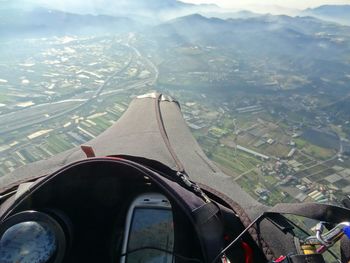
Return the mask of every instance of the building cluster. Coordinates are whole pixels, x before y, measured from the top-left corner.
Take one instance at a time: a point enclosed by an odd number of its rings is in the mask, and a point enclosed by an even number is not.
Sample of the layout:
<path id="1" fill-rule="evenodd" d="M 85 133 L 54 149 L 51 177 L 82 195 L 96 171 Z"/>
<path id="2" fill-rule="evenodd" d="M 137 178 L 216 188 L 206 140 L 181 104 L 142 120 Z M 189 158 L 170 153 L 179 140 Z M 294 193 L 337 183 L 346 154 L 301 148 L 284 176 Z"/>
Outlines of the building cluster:
<path id="1" fill-rule="evenodd" d="M 113 98 L 116 86 L 128 82 L 131 78 L 127 71 L 123 71 L 124 68 L 135 68 L 141 75 L 140 80 L 136 77 L 131 79 L 138 81 L 146 81 L 149 77 L 148 70 L 143 62 L 136 61 L 131 63 L 134 51 L 122 44 L 117 43 L 113 37 L 97 38 L 60 37 L 60 38 L 30 40 L 27 46 L 32 46 L 31 55 L 23 62 L 23 57 L 9 61 L 8 65 L 12 73 L 8 76 L 0 76 L 0 84 L 1 88 L 0 121 L 3 125 L 0 129 L 1 136 L 0 145 L 0 176 L 10 173 L 19 167 L 34 161 L 45 159 L 83 143 L 95 137 L 116 121 L 127 107 L 132 90 L 123 92 L 124 95 L 108 103 L 103 103 L 105 99 Z M 110 94 L 102 94 L 103 89 L 107 92 L 114 91 Z M 5 92 L 6 96 L 1 96 L 1 92 Z"/>

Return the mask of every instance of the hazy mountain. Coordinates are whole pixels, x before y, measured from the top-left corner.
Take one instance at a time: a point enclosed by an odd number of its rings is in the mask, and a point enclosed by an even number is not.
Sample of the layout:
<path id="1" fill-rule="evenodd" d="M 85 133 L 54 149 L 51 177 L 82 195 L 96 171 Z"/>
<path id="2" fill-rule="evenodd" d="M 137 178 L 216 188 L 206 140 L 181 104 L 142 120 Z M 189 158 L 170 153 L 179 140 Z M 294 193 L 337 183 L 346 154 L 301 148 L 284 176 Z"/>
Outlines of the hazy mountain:
<path id="1" fill-rule="evenodd" d="M 271 5 L 265 4 L 263 2 L 260 4 L 254 4 L 246 5 L 246 9 L 259 14 L 263 14 L 280 15 L 285 15 L 294 16 L 298 14 L 301 10 L 293 8 L 284 7 L 284 6 L 275 5 Z"/>
<path id="2" fill-rule="evenodd" d="M 350 25 L 350 5 L 325 5 L 315 8 L 311 8 L 304 10 L 300 15 L 304 15 L 316 17 L 321 19 L 339 23 L 346 25 Z"/>
<path id="3" fill-rule="evenodd" d="M 180 1 L 172 0 L 134 0 L 122 1 L 104 0 L 109 2 L 110 7 L 106 10 L 101 10 L 98 12 L 114 15 L 140 16 L 144 17 L 153 18 L 155 22 L 167 20 L 173 18 L 182 16 L 194 13 L 201 12 L 216 11 L 221 9 L 213 4 L 198 4 L 200 5 L 185 3 Z"/>
<path id="4" fill-rule="evenodd" d="M 245 10 L 239 10 L 225 11 L 226 10 L 219 12 L 208 11 L 204 12 L 199 12 L 197 13 L 208 18 L 213 17 L 223 19 L 228 19 L 232 18 L 233 19 L 246 18 L 250 18 L 262 16 L 261 14 L 260 14 Z"/>
<path id="5" fill-rule="evenodd" d="M 178 36 L 187 40 L 202 43 L 220 45 L 238 45 L 247 49 L 251 48 L 253 52 L 262 52 L 265 50 L 269 52 L 279 53 L 279 52 L 291 54 L 295 53 L 312 52 L 307 54 L 310 55 L 316 53 L 321 57 L 325 50 L 337 54 L 348 47 L 342 42 L 338 43 L 329 35 L 335 35 L 335 33 L 345 34 L 350 29 L 325 24 L 320 20 L 309 17 L 297 17 L 265 15 L 244 19 L 229 19 L 209 18 L 196 14 L 175 19 L 156 27 L 154 33 L 164 36 Z M 305 46 L 304 50 L 300 51 L 300 46 Z M 333 54 L 327 53 L 328 58 Z"/>
<path id="6" fill-rule="evenodd" d="M 130 17 L 146 18 L 152 22 L 176 17 L 198 12 L 213 11 L 221 9 L 217 6 L 212 4 L 198 4 L 200 5 L 186 3 L 175 0 L 117 0 L 119 1 L 111 0 L 76 0 L 72 1 L 68 0 L 55 1 L 37 0 L 26 0 L 26 6 L 30 6 L 30 4 L 48 9 L 53 9 L 71 13 L 82 14 L 104 15 Z M 5 1 L 6 5 L 13 6 L 19 6 L 15 4 L 21 0 Z"/>
<path id="7" fill-rule="evenodd" d="M 346 76 L 350 70 L 350 66 L 345 59 L 350 53 L 350 28 L 341 26 L 310 17 L 296 17 L 267 15 L 244 19 L 231 19 L 207 18 L 198 14 L 175 19 L 158 26 L 147 32 L 147 36 L 162 45 L 159 49 L 160 57 L 166 56 L 183 47 L 197 48 L 199 54 L 201 49 L 217 50 L 235 58 L 242 58 L 242 65 L 247 61 L 259 64 L 259 61 L 267 61 L 272 72 L 280 71 L 284 74 L 290 70 L 291 77 L 296 72 L 308 79 L 304 82 L 297 87 L 309 89 L 313 87 L 330 89 L 335 92 L 344 89 L 342 85 L 328 80 L 336 80 L 340 83 L 347 81 Z M 203 67 L 197 71 L 205 70 L 207 61 L 203 60 Z M 169 50 L 169 54 L 162 54 L 163 50 Z M 250 74 L 247 74 L 247 79 L 250 79 Z M 333 83 L 331 88 L 328 83 Z M 186 56 L 185 60 L 190 58 Z"/>
<path id="8" fill-rule="evenodd" d="M 22 10 L 16 9 L 0 9 L 0 34 L 2 37 L 7 36 L 16 36 L 20 34 L 35 35 L 59 34 L 72 33 L 104 33 L 113 33 L 130 31 L 136 29 L 136 22 L 129 18 L 121 17 L 114 17 L 103 15 L 81 15 L 42 8 L 35 8 L 33 9 Z"/>

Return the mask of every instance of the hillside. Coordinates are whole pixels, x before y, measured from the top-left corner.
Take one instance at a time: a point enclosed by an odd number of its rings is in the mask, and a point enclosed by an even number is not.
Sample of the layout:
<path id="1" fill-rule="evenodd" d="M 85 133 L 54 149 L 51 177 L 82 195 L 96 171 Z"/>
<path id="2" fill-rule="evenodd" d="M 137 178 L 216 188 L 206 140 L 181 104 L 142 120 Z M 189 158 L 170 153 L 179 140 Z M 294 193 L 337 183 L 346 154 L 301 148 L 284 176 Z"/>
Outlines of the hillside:
<path id="1" fill-rule="evenodd" d="M 112 32 L 117 33 L 130 31 L 135 29 L 136 25 L 135 21 L 129 18 L 123 17 L 114 17 L 103 15 L 82 15 L 42 8 L 36 8 L 31 10 L 5 9 L 0 9 L 0 35 L 3 37 L 7 36 L 30 35 L 64 34 L 66 33 L 71 34 L 84 33 Z"/>
<path id="2" fill-rule="evenodd" d="M 311 8 L 304 10 L 300 15 L 304 15 L 316 17 L 321 19 L 338 23 L 346 25 L 350 25 L 350 5 L 323 5 L 315 8 Z"/>

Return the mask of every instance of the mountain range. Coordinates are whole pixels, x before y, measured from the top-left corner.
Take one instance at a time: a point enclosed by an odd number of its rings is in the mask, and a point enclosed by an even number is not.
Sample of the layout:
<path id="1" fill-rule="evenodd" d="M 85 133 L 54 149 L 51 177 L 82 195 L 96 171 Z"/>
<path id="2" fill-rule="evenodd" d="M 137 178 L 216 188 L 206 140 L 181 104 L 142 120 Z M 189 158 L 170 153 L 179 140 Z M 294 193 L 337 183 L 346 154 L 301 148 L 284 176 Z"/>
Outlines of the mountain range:
<path id="1" fill-rule="evenodd" d="M 143 25 L 156 25 L 170 19 L 194 13 L 201 14 L 206 17 L 214 17 L 222 19 L 247 19 L 256 26 L 261 22 L 266 23 L 267 21 L 274 22 L 273 20 L 284 18 L 285 25 L 291 22 L 308 22 L 308 28 L 302 23 L 297 29 L 306 30 L 315 24 L 309 16 L 323 20 L 337 22 L 345 25 L 350 24 L 350 5 L 334 6 L 328 5 L 306 10 L 300 12 L 300 16 L 307 17 L 302 20 L 296 17 L 265 15 L 255 13 L 248 11 L 230 11 L 223 10 L 215 5 L 199 5 L 189 4 L 174 0 L 137 0 L 119 1 L 103 0 L 101 5 L 92 9 L 87 4 L 85 10 L 79 9 L 76 14 L 73 7 L 71 12 L 51 9 L 48 7 L 41 7 L 37 4 L 29 5 L 18 5 L 15 0 L 6 2 L 0 8 L 0 32 L 2 36 L 11 35 L 15 35 L 19 33 L 31 33 L 35 32 L 44 34 L 49 33 L 65 32 L 78 33 L 94 31 L 111 32 L 122 32 L 134 30 Z M 210 29 L 212 23 L 216 24 L 221 21 L 213 19 L 205 25 Z"/>
<path id="2" fill-rule="evenodd" d="M 315 8 L 310 8 L 305 10 L 300 13 L 300 15 L 312 16 L 321 19 L 347 25 L 350 25 L 350 5 L 325 5 Z"/>
<path id="3" fill-rule="evenodd" d="M 86 34 L 95 33 L 120 33 L 134 30 L 138 26 L 137 22 L 130 18 L 124 17 L 116 17 L 104 15 L 87 15 L 75 14 L 61 11 L 42 8 L 35 8 L 31 10 L 7 9 L 0 9 L 0 37 L 27 35 L 35 36 L 55 34 Z"/>
<path id="4" fill-rule="evenodd" d="M 296 84 L 286 86 L 298 89 L 314 89 L 341 94 L 345 93 L 344 86 L 349 81 L 350 27 L 338 24 L 344 24 L 350 10 L 349 6 L 324 6 L 303 11 L 299 16 L 260 14 L 247 11 L 224 11 L 214 5 L 195 5 L 173 0 L 132 0 L 116 2 L 120 9 L 113 8 L 107 4 L 115 5 L 109 0 L 102 0 L 106 5 L 100 10 L 94 8 L 94 12 L 88 12 L 88 4 L 86 10 L 73 13 L 74 9 L 70 12 L 32 5 L 18 6 L 15 0 L 9 4 L 0 6 L 0 38 L 11 36 L 22 38 L 26 36 L 70 34 L 86 34 L 92 36 L 97 34 L 135 32 L 143 41 L 138 42 L 146 53 L 152 53 L 161 62 L 167 60 L 167 66 L 159 69 L 161 73 L 168 72 L 174 75 L 173 69 L 185 69 L 182 75 L 187 76 L 186 66 L 191 66 L 193 72 L 207 71 L 210 66 L 208 61 L 214 61 L 205 55 L 190 58 L 201 53 L 201 49 L 213 54 L 213 58 L 220 57 L 224 61 L 229 60 L 236 61 L 239 65 L 239 69 L 227 64 L 231 71 L 230 75 L 234 80 L 234 70 L 244 71 L 246 75 L 242 82 L 246 88 L 246 79 L 251 80 L 262 72 L 270 72 L 274 77 L 273 83 L 290 81 Z M 342 17 L 344 22 L 335 23 L 331 21 Z M 291 76 L 290 80 L 282 80 L 284 76 Z M 187 51 L 180 58 L 182 48 Z M 103 13 L 108 8 L 110 15 Z M 213 68 L 220 73 L 223 69 Z M 185 13 L 190 13 L 190 15 L 180 16 Z M 265 82 L 272 83 L 269 79 Z M 152 44 L 155 50 L 151 50 Z M 337 108 L 331 109 L 337 112 Z"/>
<path id="5" fill-rule="evenodd" d="M 77 14 L 38 7 L 24 10 L 19 10 L 12 6 L 6 10 L 3 6 L 0 10 L 0 38 L 11 36 L 35 35 L 82 34 L 95 35 L 99 33 L 119 33 L 135 31 L 145 35 L 150 39 L 154 39 L 163 46 L 175 46 L 193 44 L 212 46 L 223 48 L 229 47 L 233 50 L 239 50 L 247 56 L 261 58 L 266 57 L 280 59 L 290 58 L 290 63 L 296 63 L 298 68 L 315 68 L 308 76 L 332 75 L 339 74 L 339 78 L 343 78 L 350 71 L 349 64 L 343 64 L 344 60 L 350 53 L 348 44 L 350 40 L 350 31 L 349 27 L 327 22 L 320 19 L 308 16 L 300 17 L 294 17 L 283 15 L 261 15 L 248 12 L 238 12 L 234 18 L 223 19 L 215 17 L 208 17 L 198 14 L 194 14 L 175 18 L 165 22 L 149 23 L 149 19 L 137 15 L 131 16 L 120 16 Z M 157 8 L 164 10 L 187 8 L 196 8 L 196 5 L 185 4 L 181 2 L 172 0 L 154 0 L 147 2 L 143 0 L 143 5 L 139 6 L 143 10 Z M 316 10 L 322 10 L 323 14 L 339 13 L 338 8 L 327 6 Z M 128 7 L 136 5 L 135 0 L 129 2 Z M 206 6 L 206 8 L 218 8 L 214 6 Z M 120 2 L 120 6 L 126 3 Z"/>
<path id="6" fill-rule="evenodd" d="M 225 46 L 226 45 L 242 47 L 251 54 L 261 55 L 270 53 L 283 55 L 288 54 L 294 54 L 301 57 L 317 56 L 319 59 L 323 57 L 328 58 L 330 57 L 345 56 L 349 49 L 344 38 L 343 41 L 333 36 L 337 34 L 343 36 L 350 37 L 350 33 L 349 28 L 325 23 L 321 20 L 310 17 L 295 17 L 266 15 L 241 19 L 230 19 L 208 18 L 197 14 L 177 18 L 162 24 L 152 29 L 151 33 L 157 38 L 167 38 L 171 37 L 181 39 L 185 41 L 201 43 L 205 45 Z"/>
<path id="7" fill-rule="evenodd" d="M 281 80 L 286 76 L 291 76 L 290 82 L 295 77 L 301 81 L 294 85 L 285 84 L 309 93 L 313 88 L 317 92 L 326 90 L 327 94 L 333 93 L 338 96 L 347 92 L 343 85 L 349 81 L 347 75 L 350 70 L 350 64 L 346 61 L 350 53 L 350 28 L 331 23 L 313 17 L 295 17 L 266 15 L 242 19 L 229 19 L 209 18 L 197 14 L 188 16 L 177 18 L 157 26 L 143 33 L 149 38 L 160 44 L 159 48 L 154 52 L 161 59 L 168 58 L 164 63 L 165 67 L 160 69 L 161 74 L 169 73 L 176 74 L 172 69 L 186 68 L 187 64 L 194 65 L 190 70 L 194 72 L 207 71 L 211 66 L 209 62 L 210 58 L 214 59 L 222 54 L 225 58 L 240 62 L 240 72 L 246 71 L 246 79 L 254 79 L 254 75 L 264 72 L 271 72 L 281 84 L 288 80 Z M 233 72 L 232 77 L 236 87 L 247 89 L 247 84 L 240 85 Z M 193 50 L 188 52 L 192 55 L 184 55 L 180 59 L 179 50 Z M 195 55 L 197 54 L 207 54 L 207 52 L 214 55 L 207 59 L 205 55 Z M 215 85 L 215 88 L 224 87 L 225 82 Z M 186 70 L 182 73 L 186 75 Z M 229 87 L 225 91 L 233 88 Z M 214 71 L 218 69 L 214 67 Z"/>
<path id="8" fill-rule="evenodd" d="M 120 0 L 116 1 L 112 0 L 77 0 L 73 1 L 69 0 L 54 1 L 36 0 L 3 0 L 0 9 L 20 9 L 28 11 L 38 8 L 42 8 L 83 15 L 91 14 L 92 15 L 101 15 L 131 17 L 152 18 L 155 20 L 173 18 L 179 16 L 187 15 L 191 13 L 220 10 L 218 6 L 214 4 L 192 4 L 174 0 Z"/>
<path id="9" fill-rule="evenodd" d="M 36 0 L 2 0 L 0 10 L 16 9 L 20 9 L 28 12 L 38 8 L 43 8 L 49 10 L 58 10 L 62 12 L 78 14 L 79 15 L 104 15 L 118 17 L 128 17 L 134 20 L 151 23 L 157 23 L 174 18 L 191 14 L 198 13 L 207 16 L 222 18 L 246 18 L 254 16 L 258 16 L 264 13 L 279 14 L 284 14 L 292 16 L 310 16 L 329 21 L 343 24 L 350 25 L 350 5 L 323 5 L 315 8 L 311 8 L 304 10 L 289 9 L 276 6 L 263 6 L 258 13 L 254 13 L 248 10 L 228 9 L 224 9 L 214 4 L 191 4 L 176 0 L 120 0 L 116 1 L 112 0 L 77 0 L 73 1 L 69 0 L 54 1 Z"/>

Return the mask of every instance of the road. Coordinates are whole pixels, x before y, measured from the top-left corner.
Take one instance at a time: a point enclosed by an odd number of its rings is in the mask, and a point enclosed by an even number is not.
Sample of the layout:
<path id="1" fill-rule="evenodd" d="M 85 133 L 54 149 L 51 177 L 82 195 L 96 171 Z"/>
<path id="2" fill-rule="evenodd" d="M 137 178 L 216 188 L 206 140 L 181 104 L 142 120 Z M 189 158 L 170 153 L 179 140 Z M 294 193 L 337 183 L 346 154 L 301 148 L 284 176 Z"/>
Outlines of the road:
<path id="1" fill-rule="evenodd" d="M 299 150 L 297 151 L 301 154 L 304 155 L 309 158 L 315 161 L 317 162 L 315 164 L 308 167 L 300 170 L 294 174 L 292 175 L 296 175 L 301 172 L 306 171 L 317 166 L 322 165 L 323 165 L 338 158 L 338 155 L 341 155 L 343 152 L 343 144 L 338 133 L 336 133 L 337 137 L 339 141 L 339 147 L 337 152 L 331 157 L 323 161 L 318 161 L 311 156 L 310 156 Z"/>
<path id="2" fill-rule="evenodd" d="M 105 79 L 104 83 L 99 86 L 96 91 L 87 98 L 70 100 L 58 101 L 50 103 L 51 104 L 45 103 L 33 106 L 24 110 L 15 112 L 0 116 L 0 119 L 3 124 L 0 130 L 0 135 L 9 133 L 21 129 L 56 119 L 76 111 L 86 105 L 93 103 L 93 101 L 98 99 L 107 85 L 113 80 L 113 78 L 124 73 L 129 67 L 135 58 L 144 60 L 153 71 L 154 75 L 148 79 L 144 80 L 140 80 L 133 84 L 123 87 L 123 90 L 139 88 L 148 84 L 153 85 L 156 83 L 159 73 L 155 65 L 147 58 L 142 56 L 140 52 L 134 47 L 126 43 L 126 46 L 131 49 L 134 53 L 125 65 L 125 66 L 119 69 Z M 68 106 L 68 109 L 64 110 L 60 107 L 56 109 L 55 104 L 63 103 L 64 102 L 82 102 L 77 105 Z M 47 112 L 47 107 L 52 108 L 51 112 Z M 122 90 L 118 89 L 115 93 L 121 92 Z M 49 114 L 49 116 L 45 118 L 45 114 Z M 14 119 L 13 115 L 17 115 Z M 113 91 L 108 94 L 114 93 Z"/>
<path id="3" fill-rule="evenodd" d="M 251 169 L 246 171 L 238 176 L 234 178 L 234 181 L 237 181 L 242 177 L 247 174 L 248 174 L 256 169 L 257 168 L 253 168 Z"/>

